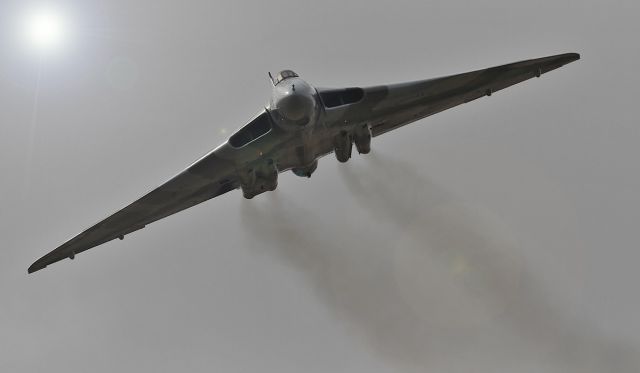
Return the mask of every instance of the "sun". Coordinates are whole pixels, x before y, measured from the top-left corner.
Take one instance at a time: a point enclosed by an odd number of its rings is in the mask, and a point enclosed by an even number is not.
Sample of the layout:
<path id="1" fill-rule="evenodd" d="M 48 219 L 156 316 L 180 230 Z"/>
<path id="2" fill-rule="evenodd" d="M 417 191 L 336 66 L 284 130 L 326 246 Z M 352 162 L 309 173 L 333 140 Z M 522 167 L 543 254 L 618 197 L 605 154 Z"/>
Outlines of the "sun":
<path id="1" fill-rule="evenodd" d="M 23 22 L 23 35 L 28 47 L 39 53 L 49 53 L 58 50 L 63 47 L 68 38 L 68 22 L 62 12 L 50 7 L 40 7 L 32 9 L 25 14 Z"/>

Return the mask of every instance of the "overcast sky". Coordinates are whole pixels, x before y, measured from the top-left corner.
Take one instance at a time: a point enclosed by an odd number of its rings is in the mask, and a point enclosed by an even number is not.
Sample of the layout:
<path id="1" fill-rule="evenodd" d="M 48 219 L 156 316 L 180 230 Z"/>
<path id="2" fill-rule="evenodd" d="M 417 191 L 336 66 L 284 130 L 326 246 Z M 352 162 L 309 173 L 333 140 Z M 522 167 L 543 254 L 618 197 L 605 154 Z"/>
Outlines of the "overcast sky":
<path id="1" fill-rule="evenodd" d="M 26 45 L 20 26 L 30 1 L 2 0 L 0 12 L 0 372 L 176 372 L 640 372 L 639 224 L 640 220 L 640 132 L 638 128 L 640 4 L 636 1 L 302 1 L 48 1 L 68 19 L 68 41 L 57 50 L 38 55 Z M 291 68 L 312 84 L 327 87 L 381 84 L 429 78 L 564 52 L 581 52 L 580 61 L 487 98 L 445 112 L 372 140 L 373 153 L 339 164 L 332 155 L 322 159 L 311 180 L 281 174 L 278 190 L 245 202 L 238 190 L 156 223 L 122 241 L 112 242 L 27 276 L 28 265 L 69 238 L 153 188 L 220 143 L 264 106 L 271 90 L 266 72 Z"/>

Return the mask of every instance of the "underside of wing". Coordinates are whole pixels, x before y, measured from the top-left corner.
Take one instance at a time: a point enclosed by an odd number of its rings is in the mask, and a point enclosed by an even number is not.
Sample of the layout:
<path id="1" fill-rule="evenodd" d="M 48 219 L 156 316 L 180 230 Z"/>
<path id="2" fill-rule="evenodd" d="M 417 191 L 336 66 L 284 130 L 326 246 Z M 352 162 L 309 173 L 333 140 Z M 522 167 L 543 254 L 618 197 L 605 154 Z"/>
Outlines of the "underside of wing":
<path id="1" fill-rule="evenodd" d="M 153 222 L 225 193 L 238 187 L 238 183 L 232 171 L 233 167 L 230 162 L 219 157 L 214 150 L 168 181 L 139 199 L 79 234 L 39 259 L 29 267 L 28 272 L 31 273 L 44 268 L 48 265 L 67 258 L 73 259 L 75 255 L 79 253 L 117 238 L 123 239 L 125 235 L 141 229 Z"/>
<path id="2" fill-rule="evenodd" d="M 580 59 L 580 55 L 573 53 L 559 55 L 523 61 L 451 76 L 399 84 L 370 87 L 361 89 L 361 99 L 357 102 L 340 107 L 340 117 L 347 121 L 357 123 L 370 123 L 372 131 L 372 136 L 376 136 L 434 114 L 493 93 L 523 81 L 533 78 L 572 62 Z"/>

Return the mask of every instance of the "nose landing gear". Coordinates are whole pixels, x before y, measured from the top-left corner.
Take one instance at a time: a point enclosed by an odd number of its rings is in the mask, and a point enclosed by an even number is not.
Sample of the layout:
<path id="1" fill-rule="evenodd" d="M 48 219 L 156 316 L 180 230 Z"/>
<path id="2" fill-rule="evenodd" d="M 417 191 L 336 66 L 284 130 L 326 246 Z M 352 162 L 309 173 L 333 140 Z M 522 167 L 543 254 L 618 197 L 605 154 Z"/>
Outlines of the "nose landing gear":
<path id="1" fill-rule="evenodd" d="M 292 169 L 292 172 L 297 176 L 310 178 L 312 174 L 317 168 L 318 164 L 318 160 L 314 160 L 310 165 L 303 167 L 297 167 Z"/>

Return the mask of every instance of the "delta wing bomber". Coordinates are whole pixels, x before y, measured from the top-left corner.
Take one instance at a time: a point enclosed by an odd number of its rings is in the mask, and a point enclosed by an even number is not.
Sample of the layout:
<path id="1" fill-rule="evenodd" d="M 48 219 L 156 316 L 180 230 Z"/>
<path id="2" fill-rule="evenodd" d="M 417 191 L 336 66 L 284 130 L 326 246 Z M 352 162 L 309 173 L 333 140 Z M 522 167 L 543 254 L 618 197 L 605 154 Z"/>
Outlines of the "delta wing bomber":
<path id="1" fill-rule="evenodd" d="M 81 252 L 115 239 L 120 239 L 158 220 L 235 189 L 241 189 L 244 197 L 248 199 L 277 187 L 279 173 L 290 170 L 296 175 L 309 178 L 317 168 L 319 158 L 333 152 L 339 162 L 345 162 L 351 159 L 353 144 L 359 154 L 370 153 L 372 138 L 434 114 L 494 93 L 517 83 L 536 77 L 579 59 L 579 54 L 569 53 L 519 62 L 445 77 L 388 85 L 331 89 L 313 87 L 291 70 L 285 70 L 273 77 L 269 73 L 273 87 L 269 104 L 246 124 L 230 136 L 227 141 L 154 190 L 72 238 L 38 260 L 29 267 L 28 272 L 32 273 L 67 258 L 72 259 Z"/>

